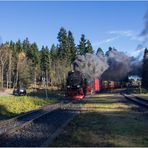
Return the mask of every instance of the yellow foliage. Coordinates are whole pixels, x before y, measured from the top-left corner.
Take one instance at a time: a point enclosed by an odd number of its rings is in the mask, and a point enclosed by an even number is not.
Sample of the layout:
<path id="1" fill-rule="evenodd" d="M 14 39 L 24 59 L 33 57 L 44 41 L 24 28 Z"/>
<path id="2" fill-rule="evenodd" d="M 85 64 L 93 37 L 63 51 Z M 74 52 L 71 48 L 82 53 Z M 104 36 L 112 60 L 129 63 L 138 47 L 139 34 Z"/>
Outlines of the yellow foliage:
<path id="1" fill-rule="evenodd" d="M 54 101 L 49 99 L 50 100 L 46 99 L 40 99 L 36 97 L 37 98 L 25 96 L 16 97 L 12 96 L 14 97 L 0 97 L 0 106 L 2 106 L 2 108 L 5 108 L 0 110 L 0 114 L 10 116 L 13 114 L 19 114 L 23 112 L 27 112 L 28 111 L 33 110 L 46 105 L 52 103 L 54 103 Z"/>

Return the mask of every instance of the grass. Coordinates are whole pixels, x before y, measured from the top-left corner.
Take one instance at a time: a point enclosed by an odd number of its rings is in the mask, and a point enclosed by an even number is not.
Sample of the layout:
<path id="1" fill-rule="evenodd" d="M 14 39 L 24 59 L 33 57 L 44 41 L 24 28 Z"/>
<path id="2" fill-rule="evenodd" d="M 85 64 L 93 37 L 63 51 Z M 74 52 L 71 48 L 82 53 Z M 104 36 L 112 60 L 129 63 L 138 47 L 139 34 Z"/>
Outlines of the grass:
<path id="1" fill-rule="evenodd" d="M 138 96 L 143 96 L 148 97 L 148 93 L 146 94 L 138 94 Z"/>
<path id="2" fill-rule="evenodd" d="M 148 120 L 146 116 L 141 112 L 136 111 L 138 110 L 134 110 L 132 109 L 137 107 L 133 105 L 123 104 L 117 99 L 117 103 L 115 101 L 116 99 L 108 98 L 94 98 L 99 101 L 96 103 L 92 104 L 88 103 L 84 105 L 91 108 L 93 105 L 97 105 L 97 110 L 92 112 L 92 111 L 85 112 L 80 114 L 74 118 L 72 122 L 65 128 L 63 133 L 56 139 L 52 145 L 53 146 L 73 146 L 71 147 L 79 146 L 83 147 L 84 146 L 91 146 L 89 147 L 95 146 L 108 147 L 106 146 L 119 147 L 119 146 L 126 147 L 137 147 L 148 146 L 148 128 L 147 124 Z M 111 100 L 113 100 L 112 104 Z"/>
<path id="3" fill-rule="evenodd" d="M 46 93 L 40 92 L 32 92 L 34 93 L 29 93 L 29 96 L 10 96 L 0 97 L 0 120 L 6 119 L 17 115 L 21 113 L 33 110 L 39 108 L 48 104 L 51 104 L 56 103 L 62 99 L 62 95 L 59 93 L 54 92 L 50 93 L 48 91 L 48 99 L 46 99 L 45 94 Z M 57 96 L 58 94 L 58 98 Z"/>
<path id="4" fill-rule="evenodd" d="M 132 94 L 130 93 L 139 94 L 144 94 L 148 95 L 148 90 L 144 88 L 141 88 L 141 90 L 138 88 L 128 88 L 126 91 L 126 93 Z"/>

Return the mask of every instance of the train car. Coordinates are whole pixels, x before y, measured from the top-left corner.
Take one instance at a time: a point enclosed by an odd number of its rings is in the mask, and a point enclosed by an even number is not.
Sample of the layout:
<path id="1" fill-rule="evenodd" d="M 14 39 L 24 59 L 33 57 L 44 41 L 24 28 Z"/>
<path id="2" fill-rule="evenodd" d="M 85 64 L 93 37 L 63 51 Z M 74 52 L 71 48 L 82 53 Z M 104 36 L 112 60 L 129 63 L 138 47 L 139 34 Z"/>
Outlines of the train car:
<path id="1" fill-rule="evenodd" d="M 100 91 L 100 81 L 98 79 L 94 79 L 90 81 L 89 80 L 86 84 L 87 88 L 87 95 L 91 95 L 92 93 L 96 93 Z"/>
<path id="2" fill-rule="evenodd" d="M 108 90 L 110 90 L 110 91 L 114 89 L 115 88 L 114 83 L 114 81 L 108 81 Z"/>
<path id="3" fill-rule="evenodd" d="M 102 81 L 101 86 L 101 90 L 106 91 L 110 90 L 108 91 L 110 91 L 114 89 L 115 87 L 115 82 L 113 81 Z"/>
<path id="4" fill-rule="evenodd" d="M 101 86 L 101 90 L 104 90 L 102 91 L 107 90 L 108 90 L 108 81 L 102 81 Z"/>
<path id="5" fill-rule="evenodd" d="M 116 89 L 121 87 L 121 86 L 120 82 L 114 82 L 114 88 Z"/>
<path id="6" fill-rule="evenodd" d="M 100 83 L 99 79 L 94 79 L 94 84 L 93 82 L 94 87 L 93 85 L 94 91 L 95 93 L 96 91 L 96 93 L 100 91 Z"/>

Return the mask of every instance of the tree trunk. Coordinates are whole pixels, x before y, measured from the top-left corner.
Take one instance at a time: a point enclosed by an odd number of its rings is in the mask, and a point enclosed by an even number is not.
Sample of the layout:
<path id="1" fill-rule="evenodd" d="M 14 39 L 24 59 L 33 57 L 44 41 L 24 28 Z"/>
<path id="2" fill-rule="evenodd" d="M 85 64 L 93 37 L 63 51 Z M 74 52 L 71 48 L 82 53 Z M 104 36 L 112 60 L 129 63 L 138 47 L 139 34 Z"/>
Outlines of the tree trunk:
<path id="1" fill-rule="evenodd" d="M 48 73 L 46 68 L 45 78 L 46 76 L 45 88 L 46 86 L 45 90 L 46 96 L 46 100 L 48 97 Z"/>
<path id="2" fill-rule="evenodd" d="M 48 81 L 49 83 L 48 76 L 48 70 L 46 70 L 46 86 L 48 89 Z"/>
<path id="3" fill-rule="evenodd" d="M 8 87 L 11 88 L 11 83 L 12 85 L 11 78 L 11 66 L 12 62 L 11 57 L 12 59 L 12 53 L 10 51 L 9 58 L 9 62 L 8 75 Z"/>
<path id="4" fill-rule="evenodd" d="M 36 92 L 36 68 L 35 66 L 34 75 L 34 86 Z"/>
<path id="5" fill-rule="evenodd" d="M 8 90 L 9 83 L 9 79 L 8 72 L 6 72 L 6 78 L 7 88 Z"/>
<path id="6" fill-rule="evenodd" d="M 3 77 L 4 67 L 2 63 L 1 68 L 1 88 L 3 88 Z"/>
<path id="7" fill-rule="evenodd" d="M 16 86 L 19 87 L 17 86 L 18 84 L 19 71 L 18 73 L 19 66 L 19 62 L 17 62 L 16 74 L 16 78 L 14 86 L 15 88 Z"/>

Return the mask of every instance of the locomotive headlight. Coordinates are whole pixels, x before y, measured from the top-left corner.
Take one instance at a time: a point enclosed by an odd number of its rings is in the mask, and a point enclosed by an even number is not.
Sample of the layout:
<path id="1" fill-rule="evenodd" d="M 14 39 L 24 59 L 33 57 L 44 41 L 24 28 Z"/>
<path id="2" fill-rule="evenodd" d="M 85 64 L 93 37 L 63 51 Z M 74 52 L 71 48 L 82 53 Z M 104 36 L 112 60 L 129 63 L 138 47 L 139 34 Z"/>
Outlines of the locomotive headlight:
<path id="1" fill-rule="evenodd" d="M 70 87 L 68 84 L 67 88 L 71 88 Z"/>
<path id="2" fill-rule="evenodd" d="M 80 85 L 77 85 L 77 88 L 80 88 Z"/>

